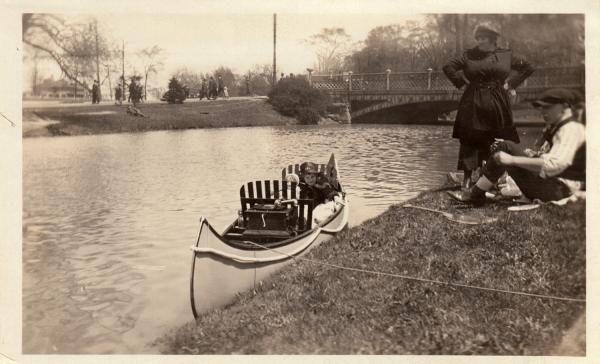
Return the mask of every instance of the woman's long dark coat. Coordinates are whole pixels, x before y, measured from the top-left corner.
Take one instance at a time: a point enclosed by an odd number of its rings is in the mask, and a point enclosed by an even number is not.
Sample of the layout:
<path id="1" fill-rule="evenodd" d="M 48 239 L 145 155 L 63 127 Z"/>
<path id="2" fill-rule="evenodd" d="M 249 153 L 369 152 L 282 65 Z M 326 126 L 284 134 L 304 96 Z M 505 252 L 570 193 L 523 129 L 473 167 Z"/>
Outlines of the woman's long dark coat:
<path id="1" fill-rule="evenodd" d="M 452 136 L 459 139 L 463 142 L 474 144 L 486 143 L 498 138 L 519 142 L 519 137 L 513 124 L 513 120 L 508 93 L 503 86 L 506 82 L 512 90 L 522 83 L 533 71 L 532 66 L 521 58 L 513 56 L 512 52 L 507 49 L 499 49 L 489 52 L 482 51 L 477 48 L 466 50 L 462 57 L 453 59 L 443 67 L 443 71 L 451 82 L 459 89 L 466 84 L 465 77 L 469 82 L 460 101 Z"/>

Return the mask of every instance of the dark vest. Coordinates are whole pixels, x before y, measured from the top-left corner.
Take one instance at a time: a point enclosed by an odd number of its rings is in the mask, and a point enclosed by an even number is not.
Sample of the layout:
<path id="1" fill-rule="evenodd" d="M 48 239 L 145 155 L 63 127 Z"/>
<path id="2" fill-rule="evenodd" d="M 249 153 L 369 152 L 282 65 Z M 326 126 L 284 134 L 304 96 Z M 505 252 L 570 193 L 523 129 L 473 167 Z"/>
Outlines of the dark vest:
<path id="1" fill-rule="evenodd" d="M 578 149 L 574 157 L 573 164 L 566 169 L 556 177 L 585 182 L 586 178 L 586 143 L 584 142 Z M 569 118 L 558 123 L 544 132 L 544 139 L 549 143 L 552 148 L 553 145 L 553 138 L 560 128 L 570 122 L 579 122 L 573 118 Z"/>

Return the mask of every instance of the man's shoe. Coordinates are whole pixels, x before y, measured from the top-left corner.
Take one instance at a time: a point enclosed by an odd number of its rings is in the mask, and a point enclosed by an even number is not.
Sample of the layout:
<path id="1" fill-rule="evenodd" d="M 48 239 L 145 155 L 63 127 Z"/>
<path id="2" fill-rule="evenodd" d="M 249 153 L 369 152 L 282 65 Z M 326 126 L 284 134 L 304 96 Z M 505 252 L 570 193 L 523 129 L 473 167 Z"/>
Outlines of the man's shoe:
<path id="1" fill-rule="evenodd" d="M 451 197 L 460 202 L 477 206 L 483 205 L 486 201 L 485 192 L 481 191 L 473 191 L 473 187 L 472 189 L 457 191 L 448 191 L 448 193 Z"/>

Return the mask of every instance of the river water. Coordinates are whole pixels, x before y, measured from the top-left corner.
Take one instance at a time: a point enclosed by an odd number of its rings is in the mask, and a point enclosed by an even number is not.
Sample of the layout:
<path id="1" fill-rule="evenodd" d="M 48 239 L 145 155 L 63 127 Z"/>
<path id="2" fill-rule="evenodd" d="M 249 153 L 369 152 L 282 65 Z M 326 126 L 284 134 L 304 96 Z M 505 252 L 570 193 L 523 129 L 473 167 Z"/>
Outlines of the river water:
<path id="1" fill-rule="evenodd" d="M 353 226 L 384 211 L 389 205 L 406 200 L 427 189 L 440 186 L 447 172 L 455 169 L 458 142 L 450 138 L 451 126 L 387 125 L 324 126 L 235 128 L 25 139 L 23 145 L 23 351 L 27 354 L 42 353 L 76 353 L 101 354 L 154 353 L 156 349 L 147 344 L 172 329 L 193 319 L 189 303 L 190 247 L 197 237 L 199 216 L 204 216 L 220 232 L 233 220 L 239 207 L 238 187 L 250 180 L 279 178 L 282 166 L 307 160 L 326 163 L 331 152 L 336 153 L 341 177 L 352 205 L 349 225 Z M 524 129 L 525 133 L 536 134 L 538 129 Z"/>

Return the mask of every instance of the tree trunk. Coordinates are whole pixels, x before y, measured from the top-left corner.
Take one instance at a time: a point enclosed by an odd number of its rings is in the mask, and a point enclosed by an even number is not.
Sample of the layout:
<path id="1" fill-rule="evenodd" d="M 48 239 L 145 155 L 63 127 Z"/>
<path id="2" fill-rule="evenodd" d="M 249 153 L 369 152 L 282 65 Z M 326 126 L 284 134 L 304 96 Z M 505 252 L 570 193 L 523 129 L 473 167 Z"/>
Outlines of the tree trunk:
<path id="1" fill-rule="evenodd" d="M 38 94 L 38 88 L 37 84 L 38 74 L 38 63 L 37 59 L 34 59 L 34 65 L 32 81 L 32 92 L 33 96 L 37 96 Z"/>
<path id="2" fill-rule="evenodd" d="M 110 100 L 114 99 L 113 98 L 112 87 L 110 75 L 110 67 L 107 67 L 107 75 L 109 83 L 109 92 Z"/>
<path id="3" fill-rule="evenodd" d="M 464 45 L 465 23 L 466 15 L 454 14 L 455 36 L 455 51 L 457 56 L 462 54 L 464 50 Z"/>
<path id="4" fill-rule="evenodd" d="M 462 24 L 461 41 L 461 53 L 464 52 L 465 46 L 465 39 L 470 36 L 468 22 L 468 14 L 463 14 L 462 16 L 463 20 Z"/>
<path id="5" fill-rule="evenodd" d="M 273 14 L 273 60 L 272 81 L 272 85 L 275 85 L 277 80 L 277 76 L 276 71 L 277 67 L 276 66 L 276 39 L 277 19 L 276 14 Z"/>
<path id="6" fill-rule="evenodd" d="M 144 100 L 147 101 L 147 83 L 148 71 L 145 72 L 144 85 Z"/>
<path id="7" fill-rule="evenodd" d="M 125 100 L 126 89 L 125 88 L 125 82 L 124 63 L 124 41 L 122 41 L 122 78 L 121 83 L 122 81 L 122 87 L 121 100 Z"/>

